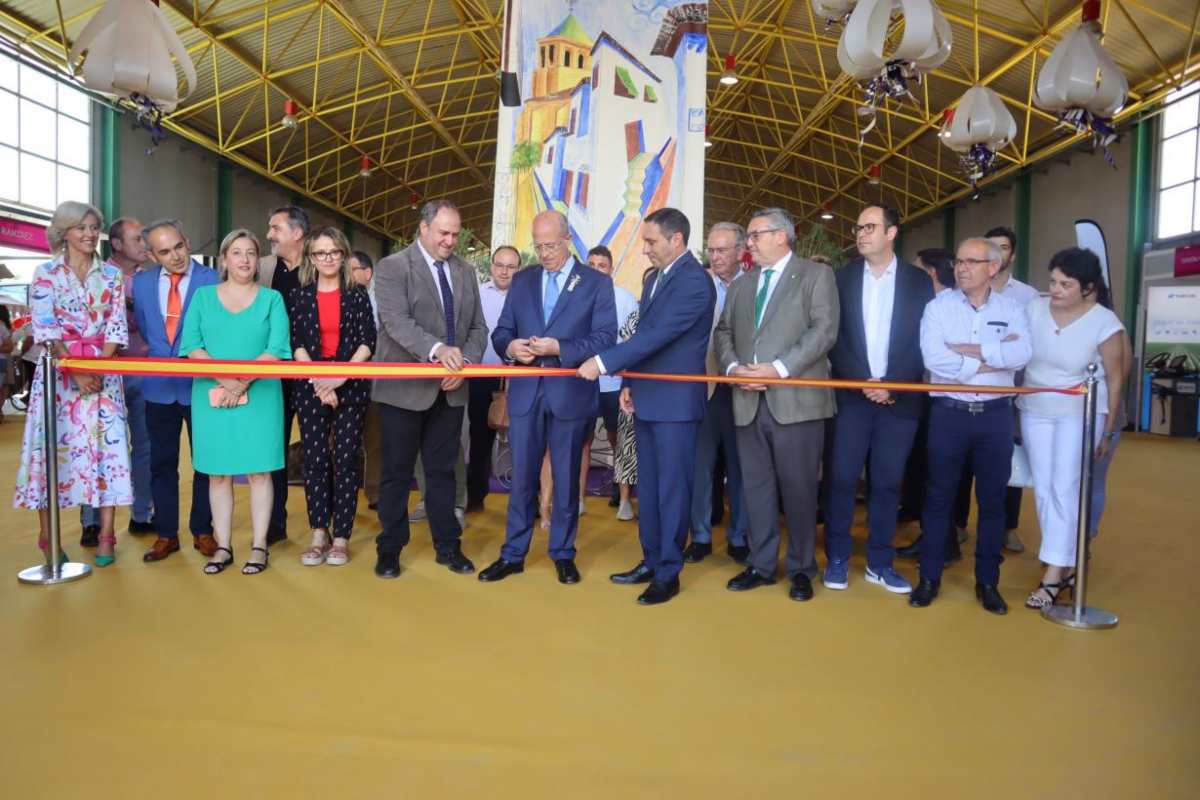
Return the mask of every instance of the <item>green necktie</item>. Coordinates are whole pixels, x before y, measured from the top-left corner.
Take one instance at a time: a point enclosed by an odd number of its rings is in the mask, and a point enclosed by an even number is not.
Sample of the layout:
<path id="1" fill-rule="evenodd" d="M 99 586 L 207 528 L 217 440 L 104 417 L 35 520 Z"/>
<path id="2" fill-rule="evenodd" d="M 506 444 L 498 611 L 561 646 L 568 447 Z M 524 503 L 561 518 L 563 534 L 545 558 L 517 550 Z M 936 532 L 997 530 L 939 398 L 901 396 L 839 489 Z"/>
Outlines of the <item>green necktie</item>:
<path id="1" fill-rule="evenodd" d="M 760 326 L 763 312 L 765 307 L 773 269 L 767 269 L 762 272 L 761 284 L 756 297 L 755 314 L 755 318 L 756 328 Z"/>

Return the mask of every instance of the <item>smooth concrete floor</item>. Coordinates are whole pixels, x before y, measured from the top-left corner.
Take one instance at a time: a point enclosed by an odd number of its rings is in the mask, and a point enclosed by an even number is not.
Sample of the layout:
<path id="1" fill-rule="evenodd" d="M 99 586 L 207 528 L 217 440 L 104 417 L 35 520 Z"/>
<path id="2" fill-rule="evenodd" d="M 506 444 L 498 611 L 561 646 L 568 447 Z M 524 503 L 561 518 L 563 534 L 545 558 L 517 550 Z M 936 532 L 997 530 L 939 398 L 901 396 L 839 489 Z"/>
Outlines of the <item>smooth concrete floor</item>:
<path id="1" fill-rule="evenodd" d="M 1109 514 L 1094 552 L 1093 604 L 1121 613 L 1116 630 L 1079 633 L 1050 624 L 1020 605 L 1038 579 L 1036 516 L 1027 492 L 1020 530 L 1030 550 L 1005 562 L 1001 587 L 1013 610 L 1004 618 L 987 615 L 974 601 L 971 557 L 947 571 L 941 599 L 923 611 L 863 580 L 861 526 L 848 591 L 818 590 L 809 604 L 790 602 L 785 582 L 744 594 L 729 593 L 724 582 L 739 570 L 723 552 L 683 571 L 683 593 L 665 607 L 639 608 L 636 587 L 615 587 L 606 577 L 639 560 L 635 523 L 618 523 L 602 498 L 589 498 L 579 537 L 582 584 L 559 586 L 540 531 L 524 574 L 490 586 L 435 565 L 426 525 L 417 522 L 399 580 L 383 582 L 372 576 L 375 519 L 362 502 L 348 567 L 304 568 L 297 557 L 308 541 L 302 489 L 290 494 L 291 541 L 273 548 L 270 570 L 258 577 L 201 575 L 202 556 L 190 549 L 149 566 L 139 556 L 151 539 L 119 535 L 118 563 L 74 584 L 47 588 L 18 585 L 16 572 L 38 561 L 33 513 L 0 509 L 0 701 L 0 797 L 7 798 L 572 798 L 847 797 L 1194 798 L 1200 796 L 1200 633 L 1196 620 L 1200 519 L 1196 503 L 1200 445 L 1188 441 L 1126 436 L 1112 471 Z M 507 497 L 492 495 L 485 512 L 470 516 L 463 547 L 480 569 L 497 556 Z M 22 419 L 9 416 L 0 427 L 0 464 L 11 482 L 18 459 Z M 247 492 L 237 490 L 235 547 L 240 564 L 249 553 Z M 78 514 L 62 514 L 68 553 L 80 560 Z"/>

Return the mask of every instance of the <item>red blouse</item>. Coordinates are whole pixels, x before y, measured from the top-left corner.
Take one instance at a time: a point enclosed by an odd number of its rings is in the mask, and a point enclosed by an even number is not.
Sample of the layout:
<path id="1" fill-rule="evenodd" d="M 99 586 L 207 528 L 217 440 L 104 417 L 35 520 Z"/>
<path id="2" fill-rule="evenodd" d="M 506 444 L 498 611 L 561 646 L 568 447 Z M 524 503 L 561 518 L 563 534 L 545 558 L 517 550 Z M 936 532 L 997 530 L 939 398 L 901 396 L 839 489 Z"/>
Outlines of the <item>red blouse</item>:
<path id="1" fill-rule="evenodd" d="M 331 359 L 335 357 L 338 349 L 339 340 L 341 293 L 339 288 L 331 291 L 317 291 L 317 299 L 322 358 Z"/>

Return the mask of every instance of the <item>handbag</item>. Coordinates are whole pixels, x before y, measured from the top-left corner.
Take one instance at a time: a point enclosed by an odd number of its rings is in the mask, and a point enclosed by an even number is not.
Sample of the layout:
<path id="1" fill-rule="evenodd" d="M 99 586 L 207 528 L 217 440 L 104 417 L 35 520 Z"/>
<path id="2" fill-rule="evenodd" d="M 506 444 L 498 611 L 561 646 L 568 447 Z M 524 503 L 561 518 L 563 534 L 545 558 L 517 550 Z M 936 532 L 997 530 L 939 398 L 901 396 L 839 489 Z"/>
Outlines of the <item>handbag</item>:
<path id="1" fill-rule="evenodd" d="M 492 393 L 492 399 L 488 409 L 487 418 L 487 423 L 490 428 L 499 431 L 509 429 L 509 417 L 507 409 L 507 379 L 501 379 L 500 390 Z"/>
<path id="2" fill-rule="evenodd" d="M 1032 488 L 1034 484 L 1032 473 L 1027 453 L 1022 444 L 1014 444 L 1012 460 L 1011 474 L 1008 483 L 1009 487 Z"/>

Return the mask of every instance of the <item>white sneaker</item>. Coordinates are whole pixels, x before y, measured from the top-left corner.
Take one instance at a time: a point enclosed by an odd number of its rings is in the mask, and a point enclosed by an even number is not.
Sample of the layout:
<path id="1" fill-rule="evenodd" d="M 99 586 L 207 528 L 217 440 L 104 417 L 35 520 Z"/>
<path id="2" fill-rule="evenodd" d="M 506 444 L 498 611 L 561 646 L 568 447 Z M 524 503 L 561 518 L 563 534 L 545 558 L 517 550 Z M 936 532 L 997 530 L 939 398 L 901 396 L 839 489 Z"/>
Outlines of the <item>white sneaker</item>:
<path id="1" fill-rule="evenodd" d="M 627 500 L 622 500 L 620 504 L 616 517 L 618 520 L 625 521 L 629 521 L 634 519 L 634 514 L 631 501 Z"/>
<path id="2" fill-rule="evenodd" d="M 426 510 L 423 502 L 419 502 L 409 513 L 409 521 L 421 521 L 426 519 Z"/>
<path id="3" fill-rule="evenodd" d="M 455 508 L 454 513 L 460 528 L 466 528 L 465 509 L 459 508 Z"/>

